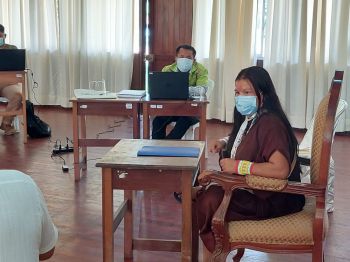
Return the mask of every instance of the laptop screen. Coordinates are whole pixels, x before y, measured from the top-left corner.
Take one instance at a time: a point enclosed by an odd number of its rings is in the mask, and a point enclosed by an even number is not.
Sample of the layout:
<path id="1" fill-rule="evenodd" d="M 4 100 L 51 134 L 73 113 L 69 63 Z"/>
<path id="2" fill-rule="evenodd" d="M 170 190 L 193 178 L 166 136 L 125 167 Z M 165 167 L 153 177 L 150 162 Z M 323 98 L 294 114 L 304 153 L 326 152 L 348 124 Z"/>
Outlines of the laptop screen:
<path id="1" fill-rule="evenodd" d="M 25 49 L 0 49 L 0 71 L 21 71 L 25 70 Z"/>
<path id="2" fill-rule="evenodd" d="M 183 100 L 187 100 L 189 97 L 189 72 L 149 72 L 149 95 L 150 99 L 164 99 Z"/>

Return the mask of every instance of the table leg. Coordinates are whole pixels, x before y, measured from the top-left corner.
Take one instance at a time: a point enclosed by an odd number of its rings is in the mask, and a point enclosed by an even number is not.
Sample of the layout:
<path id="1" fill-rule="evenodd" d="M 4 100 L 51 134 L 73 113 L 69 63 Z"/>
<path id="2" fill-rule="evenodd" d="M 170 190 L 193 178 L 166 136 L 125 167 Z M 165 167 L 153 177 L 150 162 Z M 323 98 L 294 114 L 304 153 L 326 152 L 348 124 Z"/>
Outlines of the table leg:
<path id="1" fill-rule="evenodd" d="M 73 129 L 73 143 L 74 163 L 74 173 L 75 181 L 79 181 L 80 179 L 80 165 L 79 146 L 79 129 L 78 116 L 77 101 L 73 101 L 72 104 L 73 104 L 72 109 Z"/>
<path id="2" fill-rule="evenodd" d="M 192 261 L 192 201 L 191 197 L 192 183 L 192 175 L 191 171 L 182 171 L 181 177 L 182 183 L 182 236 L 181 251 L 182 261 Z"/>
<path id="3" fill-rule="evenodd" d="M 199 140 L 206 142 L 206 114 L 207 104 L 205 103 L 201 105 L 201 114 L 200 121 L 199 136 Z M 205 168 L 205 153 L 203 153 L 200 160 L 200 170 L 204 170 Z M 204 152 L 206 152 L 207 142 L 205 145 Z"/>
<path id="4" fill-rule="evenodd" d="M 141 107 L 137 104 L 134 104 L 133 107 L 133 138 L 135 139 L 139 139 L 140 137 L 140 118 L 139 107 Z"/>
<path id="5" fill-rule="evenodd" d="M 124 259 L 132 259 L 133 255 L 132 249 L 133 233 L 133 216 L 132 212 L 133 192 L 134 191 L 126 190 L 124 192 L 124 198 L 127 202 L 127 210 L 124 217 Z"/>
<path id="6" fill-rule="evenodd" d="M 24 143 L 27 143 L 27 136 L 28 138 L 27 129 L 27 122 L 26 105 L 26 74 L 23 74 L 22 76 L 23 78 L 21 83 L 22 87 L 22 103 L 23 121 L 23 135 Z"/>
<path id="7" fill-rule="evenodd" d="M 148 108 L 148 106 L 145 102 L 145 104 L 143 104 L 143 139 L 149 139 L 150 137 L 150 128 Z"/>
<path id="8" fill-rule="evenodd" d="M 81 123 L 81 130 L 80 128 L 81 133 L 81 137 L 82 139 L 86 139 L 86 117 L 87 116 L 83 115 L 80 117 Z M 83 166 L 82 164 L 82 169 L 85 170 L 87 169 L 87 147 L 85 146 L 83 147 L 82 148 L 82 160 Z"/>
<path id="9" fill-rule="evenodd" d="M 199 231 L 197 217 L 196 204 L 194 203 L 192 203 L 192 261 L 194 262 L 198 262 L 198 258 L 199 242 Z"/>
<path id="10" fill-rule="evenodd" d="M 202 104 L 204 105 L 201 105 L 201 112 L 200 121 L 199 136 L 199 140 L 204 141 L 206 141 L 206 104 Z"/>
<path id="11" fill-rule="evenodd" d="M 103 262 L 113 262 L 114 258 L 114 242 L 113 221 L 113 192 L 112 181 L 113 181 L 112 177 L 113 173 L 111 168 L 102 168 L 102 209 L 103 231 Z"/>

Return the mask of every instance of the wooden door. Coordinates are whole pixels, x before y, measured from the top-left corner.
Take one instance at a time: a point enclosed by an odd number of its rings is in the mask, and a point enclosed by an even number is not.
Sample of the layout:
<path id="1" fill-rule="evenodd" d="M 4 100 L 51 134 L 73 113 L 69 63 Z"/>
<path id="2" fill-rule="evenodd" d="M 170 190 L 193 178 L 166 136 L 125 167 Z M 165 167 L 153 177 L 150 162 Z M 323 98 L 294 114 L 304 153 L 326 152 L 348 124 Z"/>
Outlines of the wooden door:
<path id="1" fill-rule="evenodd" d="M 192 24 L 193 0 L 149 0 L 149 18 L 150 40 L 149 42 L 150 46 L 150 54 L 154 61 L 150 61 L 150 71 L 160 71 L 164 66 L 174 62 L 175 52 L 177 46 L 183 44 L 191 44 L 192 34 Z"/>
<path id="2" fill-rule="evenodd" d="M 144 58 L 151 62 L 149 70 L 154 71 L 160 71 L 164 66 L 174 62 L 175 52 L 176 47 L 181 44 L 191 44 L 192 34 L 192 15 L 193 9 L 192 0 L 149 0 L 149 23 L 150 35 L 149 44 L 150 48 L 149 52 L 151 55 L 145 58 L 146 36 L 145 38 L 146 20 L 146 4 L 147 0 L 139 0 L 140 6 L 140 46 L 141 53 L 134 56 L 134 69 L 132 83 L 132 89 L 144 89 L 145 85 L 145 67 Z M 150 56 L 153 59 L 149 60 Z"/>

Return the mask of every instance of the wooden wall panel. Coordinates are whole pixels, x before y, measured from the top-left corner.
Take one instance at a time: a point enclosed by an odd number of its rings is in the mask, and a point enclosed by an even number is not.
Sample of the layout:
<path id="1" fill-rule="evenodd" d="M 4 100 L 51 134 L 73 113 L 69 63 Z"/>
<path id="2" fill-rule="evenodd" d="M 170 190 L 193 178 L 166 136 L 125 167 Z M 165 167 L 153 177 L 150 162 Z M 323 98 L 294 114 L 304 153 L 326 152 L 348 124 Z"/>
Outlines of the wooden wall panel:
<path id="1" fill-rule="evenodd" d="M 157 71 L 161 70 L 163 66 L 172 63 L 174 60 L 176 47 L 181 44 L 191 44 L 192 32 L 192 1 L 186 0 L 150 0 L 150 28 L 151 32 L 150 49 L 150 53 L 154 54 L 154 60 L 151 66 L 151 70 Z"/>
<path id="2" fill-rule="evenodd" d="M 192 34 L 192 16 L 193 9 L 192 0 L 149 0 L 150 6 L 150 12 L 149 25 L 151 33 L 150 38 L 150 53 L 154 55 L 154 59 L 150 66 L 150 71 L 160 71 L 164 66 L 174 62 L 175 52 L 176 47 L 181 44 L 191 44 Z M 134 67 L 132 83 L 132 89 L 144 89 L 144 79 L 145 69 L 144 64 L 145 42 L 145 21 L 146 0 L 140 0 L 140 6 L 140 32 L 140 54 L 136 54 L 134 58 Z"/>

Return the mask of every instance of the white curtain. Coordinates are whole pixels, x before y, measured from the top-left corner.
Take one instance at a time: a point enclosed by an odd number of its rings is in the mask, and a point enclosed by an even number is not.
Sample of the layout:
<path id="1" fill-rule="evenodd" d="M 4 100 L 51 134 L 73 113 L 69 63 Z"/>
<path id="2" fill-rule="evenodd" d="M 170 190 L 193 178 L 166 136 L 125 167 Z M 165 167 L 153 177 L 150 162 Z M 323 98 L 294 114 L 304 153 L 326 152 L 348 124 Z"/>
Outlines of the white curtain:
<path id="1" fill-rule="evenodd" d="M 193 37 L 192 42 L 198 51 L 198 60 L 203 62 L 208 68 L 210 77 L 215 81 L 215 86 L 212 96 L 213 98 L 209 106 L 209 116 L 228 122 L 232 121 L 234 79 L 240 69 L 255 64 L 256 57 L 263 55 L 264 65 L 271 75 L 283 107 L 294 128 L 307 128 L 321 99 L 328 91 L 335 69 L 345 71 L 341 97 L 350 103 L 350 0 L 265 0 L 264 12 L 266 16 L 264 33 L 256 34 L 256 25 L 257 7 L 263 0 L 236 1 L 224 0 L 211 1 L 207 0 L 193 0 L 194 6 Z M 350 131 L 350 116 L 349 108 L 338 125 L 337 131 Z M 257 51 L 257 42 L 264 49 L 262 54 Z"/>
<path id="2" fill-rule="evenodd" d="M 306 44 L 307 34 L 307 1 L 301 0 L 289 0 L 279 1 L 269 0 L 267 6 L 266 38 L 265 43 L 264 66 L 269 72 L 273 81 L 280 100 L 291 123 L 295 127 L 301 128 L 305 127 L 305 120 L 306 98 L 307 93 L 306 84 L 307 69 L 306 66 L 306 52 L 307 48 Z"/>
<path id="3" fill-rule="evenodd" d="M 313 17 L 311 41 L 311 46 L 309 70 L 308 83 L 307 106 L 306 116 L 308 121 L 312 117 L 320 101 L 329 88 L 335 70 L 344 70 L 344 77 L 342 87 L 341 98 L 347 101 L 350 107 L 350 0 L 335 0 L 331 1 L 321 0 L 315 1 L 309 7 Z M 350 131 L 350 109 L 348 108 L 341 119 L 337 127 L 337 131 Z"/>
<path id="4" fill-rule="evenodd" d="M 81 0 L 77 1 L 65 0 L 0 0 L 0 21 L 6 28 L 9 42 L 27 50 L 27 67 L 32 70 L 40 88 L 34 90 L 37 100 L 40 104 L 70 106 L 69 100 L 73 95 L 73 90 L 77 88 L 88 88 L 89 80 L 105 80 L 107 90 L 115 92 L 130 87 L 132 74 L 133 52 L 133 0 Z M 29 97 L 33 98 L 34 93 L 30 92 Z"/>
<path id="5" fill-rule="evenodd" d="M 322 98 L 328 90 L 333 76 L 336 69 L 345 71 L 342 93 L 342 98 L 350 102 L 350 69 L 350 31 L 349 22 L 350 1 L 346 0 L 326 1 L 328 0 L 286 0 L 282 1 L 276 0 L 267 0 L 267 24 L 264 60 L 264 66 L 270 72 L 279 96 L 293 127 L 304 128 L 308 126 Z M 345 113 L 338 126 L 338 131 L 348 131 L 350 127 L 349 114 Z"/>
<path id="6" fill-rule="evenodd" d="M 215 85 L 208 108 L 208 118 L 214 118 L 230 122 L 232 122 L 233 117 L 234 99 L 234 80 L 239 71 L 244 67 L 252 65 L 251 48 L 253 5 L 253 0 L 241 0 L 237 1 L 225 0 L 219 0 L 215 1 L 207 0 L 193 0 L 194 8 L 192 45 L 197 49 L 197 60 L 202 63 L 208 68 L 209 76 L 215 83 Z"/>

